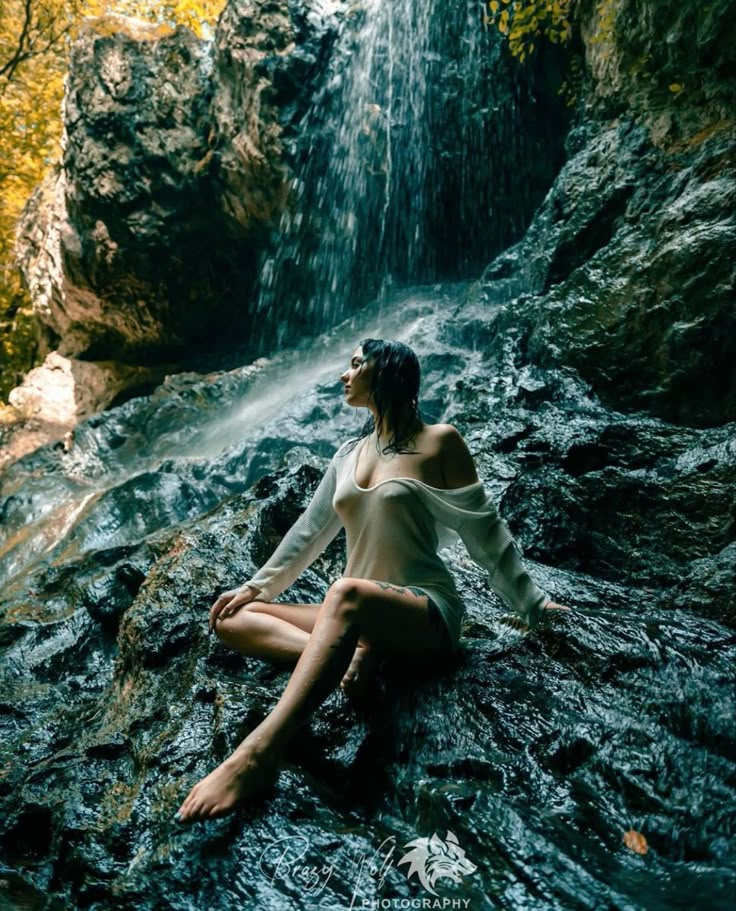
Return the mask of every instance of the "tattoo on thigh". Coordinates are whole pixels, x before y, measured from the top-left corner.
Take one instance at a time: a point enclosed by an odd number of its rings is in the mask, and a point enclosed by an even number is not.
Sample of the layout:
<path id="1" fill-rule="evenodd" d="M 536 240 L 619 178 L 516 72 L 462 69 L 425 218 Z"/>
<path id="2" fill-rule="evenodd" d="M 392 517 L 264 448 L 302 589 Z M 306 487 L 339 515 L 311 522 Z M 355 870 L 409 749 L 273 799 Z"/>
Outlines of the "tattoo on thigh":
<path id="1" fill-rule="evenodd" d="M 381 589 L 396 592 L 394 593 L 405 594 L 410 591 L 416 594 L 423 595 L 426 593 L 412 586 L 399 586 L 389 583 L 381 581 L 373 580 Z"/>
<path id="2" fill-rule="evenodd" d="M 422 589 L 418 587 L 412 586 L 407 586 L 408 589 L 414 593 L 420 596 L 427 596 L 427 593 Z"/>

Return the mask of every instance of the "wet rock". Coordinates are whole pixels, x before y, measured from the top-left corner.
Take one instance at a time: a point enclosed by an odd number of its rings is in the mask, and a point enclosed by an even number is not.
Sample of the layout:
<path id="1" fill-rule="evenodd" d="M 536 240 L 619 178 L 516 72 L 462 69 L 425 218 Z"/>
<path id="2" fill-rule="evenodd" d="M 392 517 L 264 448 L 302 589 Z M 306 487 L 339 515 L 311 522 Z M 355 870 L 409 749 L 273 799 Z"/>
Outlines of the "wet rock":
<path id="1" fill-rule="evenodd" d="M 575 368 L 610 405 L 632 411 L 643 410 L 673 422 L 698 427 L 712 426 L 736 418 L 736 387 L 730 366 L 734 357 L 734 277 L 732 264 L 736 255 L 736 169 L 736 133 L 725 129 L 676 156 L 664 154 L 651 144 L 645 128 L 624 120 L 612 126 L 604 126 L 564 167 L 522 242 L 485 270 L 483 292 L 487 300 L 508 302 L 498 330 L 525 331 L 525 354 L 539 365 L 566 364 Z"/>
<path id="2" fill-rule="evenodd" d="M 688 574 L 677 582 L 668 601 L 672 606 L 694 611 L 699 615 L 714 619 L 733 627 L 736 614 L 736 607 L 734 603 L 734 594 L 736 586 L 736 544 L 730 543 L 716 554 L 711 551 L 707 556 L 693 561 Z M 730 517 L 733 524 L 733 510 Z"/>
<path id="3" fill-rule="evenodd" d="M 688 140 L 703 130 L 710 132 L 719 121 L 732 119 L 736 104 L 736 90 L 728 76 L 735 64 L 733 7 L 730 0 L 715 0 L 706 6 L 663 0 L 643 5 L 634 0 L 613 0 L 603 11 L 591 0 L 582 0 L 577 6 L 587 66 L 591 79 L 585 105 L 590 113 L 602 118 L 632 112 L 646 122 L 656 145 Z"/>
<path id="4" fill-rule="evenodd" d="M 525 333 L 498 331 L 504 311 L 471 304 L 466 289 L 453 289 L 443 301 L 403 312 L 426 368 L 426 399 L 462 431 L 539 584 L 573 609 L 522 637 L 501 622 L 506 609 L 460 546 L 444 553 L 467 604 L 463 646 L 455 661 L 429 668 L 383 662 L 368 701 L 353 705 L 334 691 L 289 749 L 278 781 L 232 818 L 182 830 L 170 818 L 191 786 L 224 758 L 272 709 L 288 679 L 289 669 L 238 654 L 207 633 L 207 615 L 216 595 L 253 574 L 307 504 L 336 442 L 349 436 L 337 385 L 324 379 L 303 395 L 303 368 L 262 440 L 249 422 L 227 437 L 228 409 L 248 416 L 287 373 L 279 363 L 205 377 L 179 376 L 148 398 L 136 399 L 79 425 L 75 448 L 62 457 L 42 450 L 11 466 L 2 481 L 3 528 L 14 529 L 3 605 L 0 731 L 14 758 L 2 761 L 0 842 L 11 863 L 43 894 L 84 909 L 114 899 L 125 908 L 153 909 L 181 894 L 223 910 L 234 903 L 291 901 L 307 887 L 300 862 L 325 871 L 320 900 L 349 904 L 352 895 L 417 897 L 419 885 L 398 862 L 416 837 L 453 834 L 477 871 L 463 878 L 462 894 L 480 904 L 490 895 L 542 894 L 545 908 L 598 907 L 601 900 L 636 907 L 643 889 L 660 890 L 667 902 L 684 889 L 696 889 L 716 907 L 733 882 L 723 863 L 731 847 L 724 808 L 732 801 L 734 624 L 732 427 L 697 430 L 608 409 L 571 367 L 543 368 L 525 360 Z M 340 535 L 281 599 L 317 603 L 342 567 L 344 543 Z M 32 858 L 17 836 L 43 805 L 50 837 Z M 653 873 L 622 842 L 631 827 L 642 833 L 658 863 Z M 385 860 L 383 886 L 360 858 Z M 299 840 L 291 863 L 276 867 L 274 856 Z M 440 878 L 438 893 L 457 896 L 460 887 Z M 233 864 L 249 876 L 220 878 Z M 63 539 L 42 536 L 65 522 Z M 468 325 L 483 344 L 467 346 Z M 201 883 L 217 873 L 217 891 Z M 178 450 L 161 458 L 166 439 Z"/>
<path id="5" fill-rule="evenodd" d="M 35 418 L 54 424 L 65 425 L 70 429 L 80 421 L 103 409 L 116 399 L 120 399 L 123 392 L 131 393 L 144 387 L 155 385 L 154 378 L 161 379 L 160 371 L 142 367 L 127 367 L 113 363 L 97 363 L 61 357 L 56 351 L 46 357 L 42 366 L 35 368 L 26 376 L 22 385 L 12 390 L 9 396 L 9 404 L 15 407 L 23 418 Z"/>
<path id="6" fill-rule="evenodd" d="M 111 632 L 115 633 L 121 618 L 132 603 L 138 590 L 145 579 L 145 572 L 141 567 L 127 562 L 116 565 L 113 571 L 104 571 L 84 589 L 83 602 L 93 617 Z"/>
<path id="7" fill-rule="evenodd" d="M 201 323 L 182 285 L 175 284 L 201 239 L 206 187 L 203 163 L 208 155 L 209 108 L 212 94 L 207 47 L 185 28 L 170 29 L 115 16 L 87 20 L 73 49 L 65 103 L 64 158 L 62 168 L 41 187 L 24 213 L 19 242 L 19 259 L 35 310 L 61 355 L 129 361 L 171 351 Z M 168 249 L 166 259 L 160 255 L 162 241 Z"/>
<path id="8" fill-rule="evenodd" d="M 44 350 L 68 359 L 113 362 L 111 380 L 97 396 L 97 410 L 105 408 L 118 392 L 117 374 L 151 363 L 172 367 L 206 350 L 226 349 L 251 336 L 254 286 L 260 252 L 283 208 L 292 174 L 281 134 L 293 133 L 303 114 L 338 25 L 339 8 L 243 1 L 228 6 L 210 43 L 181 27 L 172 29 L 114 15 L 87 19 L 72 53 L 65 103 L 64 157 L 61 167 L 42 184 L 28 203 L 19 228 L 18 261 L 29 291 Z"/>
<path id="9" fill-rule="evenodd" d="M 663 0 L 644 8 L 627 0 L 615 0 L 602 11 L 587 0 L 577 7 L 588 71 L 578 119 L 566 142 L 569 157 L 522 240 L 491 263 L 484 275 L 485 299 L 509 304 L 499 330 L 526 331 L 525 355 L 545 366 L 562 363 L 572 366 L 615 408 L 646 411 L 672 422 L 697 427 L 714 426 L 736 418 L 733 360 L 736 233 L 736 162 L 735 97 L 732 83 L 722 77 L 733 61 L 733 15 L 727 0 L 702 8 Z"/>
<path id="10" fill-rule="evenodd" d="M 66 448 L 72 439 L 68 425 L 44 421 L 34 418 L 25 418 L 15 407 L 2 405 L 0 409 L 0 470 L 4 469 L 18 459 L 52 442 L 62 449 Z"/>
<path id="11" fill-rule="evenodd" d="M 229 219 L 233 220 L 245 235 L 274 226 L 283 211 L 293 176 L 291 157 L 300 122 L 316 89 L 325 78 L 325 67 L 341 22 L 342 3 L 291 3 L 268 0 L 236 0 L 227 5 L 219 20 L 214 47 L 214 77 L 217 85 L 212 104 L 213 127 L 212 140 L 218 163 L 218 204 Z"/>

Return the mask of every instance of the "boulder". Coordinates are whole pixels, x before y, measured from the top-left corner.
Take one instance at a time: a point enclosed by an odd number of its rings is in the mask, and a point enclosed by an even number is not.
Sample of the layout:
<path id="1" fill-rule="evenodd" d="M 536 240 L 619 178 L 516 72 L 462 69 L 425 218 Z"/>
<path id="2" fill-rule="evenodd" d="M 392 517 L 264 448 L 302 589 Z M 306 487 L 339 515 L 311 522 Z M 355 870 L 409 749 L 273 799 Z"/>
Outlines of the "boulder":
<path id="1" fill-rule="evenodd" d="M 566 140 L 570 156 L 544 200 L 522 240 L 496 258 L 485 271 L 482 286 L 484 299 L 507 304 L 500 325 L 525 333 L 525 354 L 539 365 L 565 364 L 575 368 L 612 407 L 645 411 L 677 423 L 701 428 L 736 420 L 736 269 L 736 100 L 732 81 L 723 78 L 734 52 L 732 4 L 723 0 L 706 7 L 668 2 L 645 4 L 616 0 L 606 7 L 615 26 L 594 42 L 599 11 L 580 6 L 589 82 L 577 123 Z M 705 29 L 701 45 L 694 45 L 691 35 Z M 676 74 L 685 89 L 671 89 Z"/>
<path id="2" fill-rule="evenodd" d="M 36 191 L 25 211 L 19 228 L 18 259 L 38 317 L 53 348 L 62 356 L 151 364 L 210 348 L 226 348 L 248 337 L 260 251 L 282 209 L 292 175 L 282 147 L 281 132 L 301 116 L 309 98 L 310 80 L 319 77 L 319 53 L 338 24 L 333 11 L 309 15 L 291 4 L 241 0 L 227 8 L 211 41 L 201 40 L 184 27 L 172 29 L 114 15 L 87 19 L 72 50 L 64 110 L 64 153 L 61 167 Z"/>
<path id="3" fill-rule="evenodd" d="M 43 364 L 28 373 L 22 385 L 11 391 L 8 402 L 25 418 L 35 418 L 72 427 L 78 422 L 105 408 L 125 391 L 151 384 L 155 375 L 160 381 L 159 371 L 142 367 L 127 367 L 114 363 L 98 363 L 61 357 L 57 352 L 53 352 L 46 357 Z"/>

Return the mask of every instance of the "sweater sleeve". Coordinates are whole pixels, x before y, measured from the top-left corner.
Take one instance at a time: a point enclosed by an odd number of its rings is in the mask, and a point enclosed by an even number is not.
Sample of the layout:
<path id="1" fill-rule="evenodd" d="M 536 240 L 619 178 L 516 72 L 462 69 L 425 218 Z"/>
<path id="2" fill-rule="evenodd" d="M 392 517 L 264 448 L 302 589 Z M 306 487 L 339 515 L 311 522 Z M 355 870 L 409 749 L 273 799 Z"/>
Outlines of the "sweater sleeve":
<path id="1" fill-rule="evenodd" d="M 549 597 L 533 580 L 524 566 L 521 553 L 506 524 L 500 517 L 491 496 L 479 481 L 466 487 L 444 490 L 422 486 L 425 502 L 437 521 L 438 539 L 440 546 L 449 546 L 461 539 L 473 560 L 488 571 L 490 586 L 507 606 L 516 612 L 531 626 L 537 622 Z"/>
<path id="2" fill-rule="evenodd" d="M 336 536 L 343 525 L 332 505 L 337 483 L 336 454 L 332 459 L 305 511 L 287 532 L 265 565 L 261 567 L 255 575 L 244 584 L 259 590 L 259 600 L 270 601 L 290 586 L 298 577 L 324 550 Z"/>
<path id="3" fill-rule="evenodd" d="M 457 528 L 458 533 L 473 560 L 488 571 L 490 586 L 507 606 L 521 616 L 523 620 L 532 627 L 542 615 L 544 606 L 550 598 L 533 580 L 524 565 L 521 552 L 506 523 L 499 515 L 490 495 L 480 487 L 484 504 L 466 516 Z"/>

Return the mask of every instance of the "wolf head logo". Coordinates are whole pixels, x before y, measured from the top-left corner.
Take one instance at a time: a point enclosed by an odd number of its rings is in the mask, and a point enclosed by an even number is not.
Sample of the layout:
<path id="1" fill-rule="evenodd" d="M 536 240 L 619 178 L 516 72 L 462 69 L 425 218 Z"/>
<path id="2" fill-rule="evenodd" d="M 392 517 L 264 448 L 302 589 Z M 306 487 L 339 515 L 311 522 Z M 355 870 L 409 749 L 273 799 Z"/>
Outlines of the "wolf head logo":
<path id="1" fill-rule="evenodd" d="M 433 887 L 438 880 L 444 877 L 459 884 L 464 876 L 472 873 L 478 868 L 468 860 L 455 835 L 448 830 L 445 842 L 434 833 L 431 837 L 417 838 L 405 844 L 404 848 L 412 848 L 398 861 L 399 865 L 405 862 L 410 864 L 407 879 L 415 872 L 423 886 L 433 895 L 438 895 Z"/>

